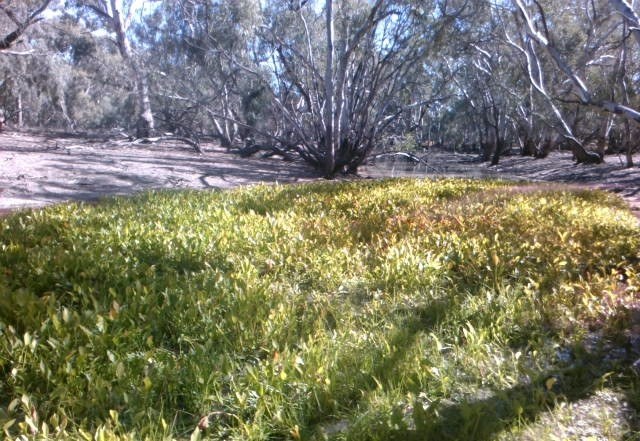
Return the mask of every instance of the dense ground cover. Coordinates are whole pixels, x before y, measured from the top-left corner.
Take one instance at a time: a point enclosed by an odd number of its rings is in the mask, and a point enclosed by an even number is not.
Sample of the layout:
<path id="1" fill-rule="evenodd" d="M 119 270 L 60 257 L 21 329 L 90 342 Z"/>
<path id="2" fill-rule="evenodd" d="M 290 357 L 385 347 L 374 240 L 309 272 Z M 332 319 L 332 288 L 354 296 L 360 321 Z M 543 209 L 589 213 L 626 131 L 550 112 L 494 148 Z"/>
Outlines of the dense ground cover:
<path id="1" fill-rule="evenodd" d="M 450 180 L 388 180 L 350 183 L 255 187 L 227 192 L 162 192 L 108 200 L 97 205 L 69 204 L 14 215 L 0 221 L 0 421 L 7 436 L 102 439 L 184 438 L 241 439 L 484 439 L 516 437 L 554 406 L 589 396 L 605 386 L 625 394 L 637 409 L 640 383 L 629 362 L 631 352 L 611 357 L 612 344 L 623 341 L 638 303 L 638 223 L 619 199 L 602 192 L 543 190 L 488 181 Z"/>

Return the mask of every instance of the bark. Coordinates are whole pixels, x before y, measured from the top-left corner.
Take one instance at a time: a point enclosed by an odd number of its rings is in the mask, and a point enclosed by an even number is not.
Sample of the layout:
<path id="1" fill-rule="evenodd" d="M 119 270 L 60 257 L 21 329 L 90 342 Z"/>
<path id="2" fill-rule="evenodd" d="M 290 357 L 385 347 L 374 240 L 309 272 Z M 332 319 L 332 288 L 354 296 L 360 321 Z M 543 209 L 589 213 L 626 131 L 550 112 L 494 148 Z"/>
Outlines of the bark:
<path id="1" fill-rule="evenodd" d="M 221 123 L 217 118 L 213 118 L 214 127 L 218 135 L 219 141 L 220 139 L 221 146 L 228 150 L 233 146 L 233 140 L 228 132 L 228 124 L 226 120 Z"/>
<path id="2" fill-rule="evenodd" d="M 504 146 L 504 142 L 496 135 L 494 135 L 495 137 L 493 145 L 493 152 L 490 165 L 498 165 L 502 150 Z"/>
<path id="3" fill-rule="evenodd" d="M 632 132 L 629 121 L 625 120 L 624 125 L 624 129 L 622 138 L 626 145 L 625 155 L 626 159 L 626 167 L 630 168 L 634 166 L 633 156 L 634 150 L 634 145 L 632 139 Z"/>
<path id="4" fill-rule="evenodd" d="M 603 118 L 600 128 L 597 135 L 597 153 L 603 158 L 607 149 L 609 136 L 611 129 L 613 125 L 613 119 L 611 116 L 607 118 Z"/>
<path id="5" fill-rule="evenodd" d="M 580 143 L 576 144 L 575 140 L 570 140 L 572 150 L 575 156 L 576 162 L 579 164 L 599 164 L 603 163 L 603 157 L 599 153 L 591 151 L 587 151 Z"/>
<path id="6" fill-rule="evenodd" d="M 534 139 L 527 135 L 526 134 L 524 138 L 521 142 L 521 155 L 524 156 L 535 156 L 536 152 L 536 144 L 534 140 Z"/>
<path id="7" fill-rule="evenodd" d="M 0 50 L 5 50 L 10 48 L 18 39 L 22 34 L 26 28 L 19 28 L 5 36 L 1 41 L 0 39 Z"/>
<path id="8" fill-rule="evenodd" d="M 138 113 L 139 113 L 136 125 L 136 138 L 142 138 L 152 136 L 155 130 L 154 123 L 154 119 L 150 102 L 147 78 L 134 61 L 131 65 L 134 71 L 137 95 L 137 103 Z"/>
<path id="9" fill-rule="evenodd" d="M 237 124 L 229 119 L 223 119 L 221 120 L 214 118 L 213 121 L 216 132 L 217 132 L 222 146 L 228 150 L 232 147 L 238 133 L 238 124 Z M 222 92 L 221 96 L 222 102 L 222 110 L 224 115 L 229 118 L 235 119 L 230 104 L 228 88 L 226 84 L 222 86 Z"/>
<path id="10" fill-rule="evenodd" d="M 333 10 L 333 0 L 326 0 L 326 62 L 324 83 L 325 92 L 324 115 L 324 142 L 325 146 L 324 150 L 323 167 L 325 175 L 329 178 L 334 173 L 336 154 L 336 149 L 334 137 L 333 121 L 334 117 L 334 83 L 333 79 L 334 63 L 334 33 Z"/>
<path id="11" fill-rule="evenodd" d="M 627 32 L 628 24 L 626 21 L 623 25 L 622 34 L 622 43 L 616 71 L 617 82 L 622 96 L 623 104 L 628 105 L 630 100 L 629 91 L 625 79 L 627 72 L 627 40 L 625 37 Z M 631 138 L 631 133 L 630 120 L 625 118 L 623 126 L 624 126 L 623 138 L 626 140 L 626 166 L 630 168 L 634 166 L 633 157 L 633 150 Z M 636 39 L 640 38 L 637 27 L 637 18 L 636 21 L 636 31 L 634 35 L 636 35 Z"/>
<path id="12" fill-rule="evenodd" d="M 17 120 L 18 128 L 22 128 L 23 126 L 23 108 L 22 93 L 19 89 L 17 99 L 17 114 L 18 122 Z"/>
<path id="13" fill-rule="evenodd" d="M 554 146 L 555 141 L 553 137 L 550 137 L 543 139 L 539 142 L 537 147 L 535 149 L 534 157 L 537 159 L 542 159 L 547 157 L 551 151 Z"/>
<path id="14" fill-rule="evenodd" d="M 501 138 L 500 133 L 500 111 L 495 103 L 495 102 L 491 94 L 492 112 L 493 120 L 491 126 L 492 130 L 493 142 L 493 151 L 491 159 L 491 165 L 498 165 L 500 157 L 504 144 Z"/>

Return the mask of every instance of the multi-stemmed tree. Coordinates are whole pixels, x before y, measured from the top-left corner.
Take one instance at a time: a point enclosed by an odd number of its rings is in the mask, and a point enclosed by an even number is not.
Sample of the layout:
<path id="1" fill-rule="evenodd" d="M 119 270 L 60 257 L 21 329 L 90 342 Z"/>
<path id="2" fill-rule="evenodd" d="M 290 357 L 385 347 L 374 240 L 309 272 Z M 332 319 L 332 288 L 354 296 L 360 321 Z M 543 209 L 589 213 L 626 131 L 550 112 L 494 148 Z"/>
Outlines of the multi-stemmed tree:
<path id="1" fill-rule="evenodd" d="M 421 142 L 425 146 L 439 144 L 472 146 L 494 163 L 515 145 L 525 154 L 544 156 L 552 146 L 568 146 L 580 162 L 600 161 L 605 150 L 626 148 L 629 165 L 634 151 L 640 104 L 634 74 L 640 65 L 640 36 L 637 10 L 626 0 L 581 0 L 570 5 L 560 0 L 471 1 L 467 0 L 183 0 L 67 0 L 66 9 L 47 15 L 46 26 L 34 26 L 49 2 L 0 2 L 0 22 L 9 30 L 0 41 L 0 64 L 5 68 L 0 83 L 0 103 L 15 113 L 23 107 L 29 124 L 84 127 L 135 126 L 138 137 L 147 137 L 155 127 L 195 138 L 214 136 L 227 148 L 247 146 L 246 153 L 265 147 L 290 156 L 294 151 L 329 177 L 341 172 L 355 172 L 371 151 L 385 145 L 387 136 Z"/>

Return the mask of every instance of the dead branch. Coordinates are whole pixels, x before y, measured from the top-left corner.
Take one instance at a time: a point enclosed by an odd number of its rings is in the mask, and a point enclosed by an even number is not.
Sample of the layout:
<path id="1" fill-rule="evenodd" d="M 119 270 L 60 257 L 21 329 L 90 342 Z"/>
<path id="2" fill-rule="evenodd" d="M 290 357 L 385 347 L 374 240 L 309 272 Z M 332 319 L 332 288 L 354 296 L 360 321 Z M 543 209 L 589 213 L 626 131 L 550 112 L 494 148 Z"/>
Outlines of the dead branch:
<path id="1" fill-rule="evenodd" d="M 272 145 L 268 145 L 254 144 L 242 148 L 237 150 L 237 152 L 242 158 L 250 157 L 259 152 L 264 152 L 261 157 L 264 158 L 268 158 L 274 156 L 281 156 L 284 161 L 291 162 L 295 161 L 295 157 L 288 151 L 282 148 Z"/>
<path id="2" fill-rule="evenodd" d="M 185 137 L 171 136 L 162 136 L 160 137 L 144 138 L 140 138 L 129 141 L 125 141 L 131 144 L 152 144 L 165 141 L 179 141 L 184 143 L 192 147 L 196 152 L 200 154 L 205 153 L 197 141 Z"/>

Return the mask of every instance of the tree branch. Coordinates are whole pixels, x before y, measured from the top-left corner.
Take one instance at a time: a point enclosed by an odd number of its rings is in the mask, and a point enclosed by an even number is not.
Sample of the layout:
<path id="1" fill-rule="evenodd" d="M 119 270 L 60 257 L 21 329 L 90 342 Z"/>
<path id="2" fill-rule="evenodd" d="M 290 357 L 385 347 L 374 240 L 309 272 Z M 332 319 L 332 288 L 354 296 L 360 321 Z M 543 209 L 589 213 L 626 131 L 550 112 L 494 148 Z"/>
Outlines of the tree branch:
<path id="1" fill-rule="evenodd" d="M 9 49 L 22 35 L 28 27 L 41 20 L 39 16 L 48 6 L 52 0 L 45 0 L 39 7 L 32 11 L 24 21 L 20 21 L 14 13 L 4 5 L 0 4 L 0 8 L 10 19 L 10 20 L 16 24 L 17 28 L 0 40 L 0 52 Z"/>
<path id="2" fill-rule="evenodd" d="M 96 5 L 83 3 L 82 6 L 83 6 L 88 9 L 89 9 L 101 18 L 101 19 L 106 20 L 110 22 L 113 18 L 108 12 L 102 9 L 97 6 Z"/>
<path id="3" fill-rule="evenodd" d="M 640 46 L 640 19 L 638 16 L 629 4 L 627 0 L 609 0 L 610 4 L 619 12 L 620 12 L 629 26 L 630 31 L 632 32 L 638 43 Z"/>
<path id="4" fill-rule="evenodd" d="M 11 21 L 19 27 L 23 25 L 23 24 L 16 16 L 13 12 L 4 5 L 0 4 L 0 10 L 2 10 L 8 17 Z"/>

